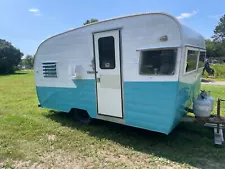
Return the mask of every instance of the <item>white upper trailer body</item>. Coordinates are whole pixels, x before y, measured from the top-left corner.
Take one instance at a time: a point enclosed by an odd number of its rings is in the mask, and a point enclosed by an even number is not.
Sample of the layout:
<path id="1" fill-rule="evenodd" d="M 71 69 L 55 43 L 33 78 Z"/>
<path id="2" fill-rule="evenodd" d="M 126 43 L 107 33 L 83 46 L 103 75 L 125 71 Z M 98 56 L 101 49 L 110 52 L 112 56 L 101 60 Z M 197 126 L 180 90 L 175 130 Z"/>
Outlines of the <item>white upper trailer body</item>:
<path id="1" fill-rule="evenodd" d="M 194 97 L 198 94 L 200 86 L 200 81 L 205 55 L 205 41 L 202 36 L 189 28 L 183 25 L 175 18 L 170 15 L 163 13 L 146 13 L 142 14 L 121 17 L 95 23 L 74 29 L 54 36 L 41 43 L 35 55 L 35 77 L 37 94 L 41 107 L 67 112 L 74 108 L 85 110 L 91 118 L 101 119 L 137 127 L 168 134 L 179 123 L 180 119 L 186 113 L 184 108 L 190 106 Z"/>

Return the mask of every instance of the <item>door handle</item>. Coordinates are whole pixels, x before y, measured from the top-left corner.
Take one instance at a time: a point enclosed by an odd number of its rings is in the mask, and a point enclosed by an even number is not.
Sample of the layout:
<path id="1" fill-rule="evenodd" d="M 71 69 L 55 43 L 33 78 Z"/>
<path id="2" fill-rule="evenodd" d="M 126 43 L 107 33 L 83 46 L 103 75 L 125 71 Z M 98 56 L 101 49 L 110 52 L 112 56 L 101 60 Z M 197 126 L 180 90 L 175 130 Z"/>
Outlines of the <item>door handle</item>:
<path id="1" fill-rule="evenodd" d="M 100 83 L 100 78 L 101 77 L 97 78 L 97 82 Z"/>

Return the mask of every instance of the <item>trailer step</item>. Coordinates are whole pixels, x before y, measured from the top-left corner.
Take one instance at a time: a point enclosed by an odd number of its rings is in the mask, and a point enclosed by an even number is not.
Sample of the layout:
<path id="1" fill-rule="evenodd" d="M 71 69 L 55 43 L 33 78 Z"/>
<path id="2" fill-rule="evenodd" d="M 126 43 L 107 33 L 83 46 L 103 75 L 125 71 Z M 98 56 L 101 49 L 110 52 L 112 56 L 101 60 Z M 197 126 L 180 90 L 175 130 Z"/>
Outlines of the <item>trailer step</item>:
<path id="1" fill-rule="evenodd" d="M 217 133 L 217 128 L 214 128 L 214 144 L 218 145 L 222 145 L 224 143 L 223 130 L 221 129 L 219 129 L 219 133 Z"/>
<path id="2" fill-rule="evenodd" d="M 216 128 L 217 126 L 217 124 L 213 123 L 205 123 L 204 126 L 207 127 Z M 220 123 L 219 128 L 224 129 L 225 129 L 225 125 L 221 124 Z"/>
<path id="3" fill-rule="evenodd" d="M 214 128 L 214 144 L 217 145 L 222 145 L 224 142 L 223 130 L 225 127 L 225 125 L 219 124 L 219 126 L 216 125 L 218 124 L 212 123 L 205 123 L 204 126 L 207 127 Z"/>

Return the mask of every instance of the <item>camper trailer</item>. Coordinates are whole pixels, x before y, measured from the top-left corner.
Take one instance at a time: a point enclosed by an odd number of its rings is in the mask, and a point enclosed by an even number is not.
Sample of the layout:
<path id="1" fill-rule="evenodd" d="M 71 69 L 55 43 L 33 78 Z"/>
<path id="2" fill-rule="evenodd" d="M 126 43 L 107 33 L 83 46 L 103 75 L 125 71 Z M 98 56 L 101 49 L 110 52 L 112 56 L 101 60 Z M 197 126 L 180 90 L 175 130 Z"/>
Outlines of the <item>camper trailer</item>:
<path id="1" fill-rule="evenodd" d="M 191 107 L 194 99 L 198 95 L 200 88 L 200 80 L 204 64 L 205 54 L 205 41 L 203 36 L 182 24 L 174 17 L 165 13 L 145 13 L 115 18 L 83 26 L 58 34 L 42 42 L 38 48 L 35 57 L 35 75 L 36 89 L 40 107 L 65 112 L 69 112 L 74 111 L 82 122 L 87 122 L 91 119 L 99 119 L 158 132 L 168 134 L 178 125 L 181 119 L 186 113 L 187 108 Z"/>

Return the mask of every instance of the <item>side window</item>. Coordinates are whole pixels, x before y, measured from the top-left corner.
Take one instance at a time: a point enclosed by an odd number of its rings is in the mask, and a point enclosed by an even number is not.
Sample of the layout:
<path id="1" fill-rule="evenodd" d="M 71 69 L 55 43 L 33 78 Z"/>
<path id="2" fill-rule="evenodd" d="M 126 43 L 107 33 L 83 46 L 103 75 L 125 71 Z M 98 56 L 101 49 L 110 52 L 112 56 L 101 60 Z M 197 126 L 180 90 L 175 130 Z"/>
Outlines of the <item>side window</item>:
<path id="1" fill-rule="evenodd" d="M 199 59 L 198 68 L 200 68 L 204 67 L 204 65 L 206 53 L 205 51 L 201 51 L 200 54 Z"/>
<path id="2" fill-rule="evenodd" d="M 173 75 L 175 71 L 175 69 L 177 50 L 175 49 L 165 49 L 163 50 L 157 50 L 145 51 L 141 51 L 140 56 L 140 61 L 139 74 L 144 75 Z"/>
<path id="3" fill-rule="evenodd" d="M 187 56 L 186 67 L 186 72 L 190 72 L 191 71 L 196 70 L 197 65 L 197 61 L 199 52 L 197 51 L 192 50 L 188 50 Z"/>
<path id="4" fill-rule="evenodd" d="M 101 69 L 114 69 L 115 67 L 115 50 L 114 37 L 112 36 L 108 36 L 110 37 L 103 37 L 98 39 L 98 43 L 99 57 L 99 61 L 100 65 L 99 65 Z"/>

